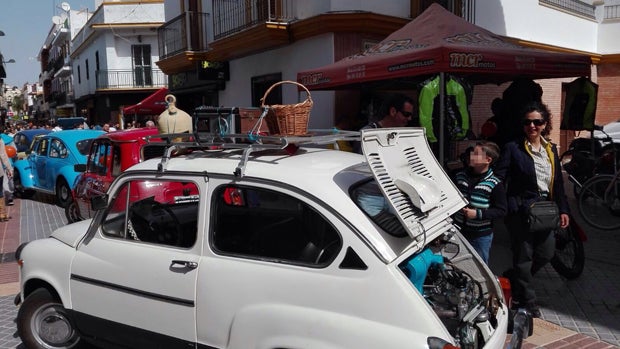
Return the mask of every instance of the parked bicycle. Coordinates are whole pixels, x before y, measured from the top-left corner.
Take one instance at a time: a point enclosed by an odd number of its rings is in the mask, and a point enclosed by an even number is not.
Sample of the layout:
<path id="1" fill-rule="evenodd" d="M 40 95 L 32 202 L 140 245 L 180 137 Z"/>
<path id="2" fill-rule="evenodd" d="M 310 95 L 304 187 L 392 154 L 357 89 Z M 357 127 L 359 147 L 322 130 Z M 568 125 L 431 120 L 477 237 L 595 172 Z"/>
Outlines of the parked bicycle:
<path id="1" fill-rule="evenodd" d="M 566 151 L 560 157 L 563 169 L 567 172 L 568 178 L 573 184 L 573 191 L 577 199 L 581 189 L 586 181 L 600 174 L 614 174 L 616 170 L 620 154 L 620 144 L 614 142 L 613 138 L 605 132 L 602 126 L 596 125 L 589 138 L 577 138 L 573 140 Z M 595 136 L 595 131 L 599 131 L 603 136 Z"/>
<path id="2" fill-rule="evenodd" d="M 620 171 L 616 170 L 614 175 L 599 175 L 592 178 L 585 182 L 581 188 L 578 203 L 580 213 L 586 222 L 594 227 L 605 230 L 611 230 L 620 228 Z"/>

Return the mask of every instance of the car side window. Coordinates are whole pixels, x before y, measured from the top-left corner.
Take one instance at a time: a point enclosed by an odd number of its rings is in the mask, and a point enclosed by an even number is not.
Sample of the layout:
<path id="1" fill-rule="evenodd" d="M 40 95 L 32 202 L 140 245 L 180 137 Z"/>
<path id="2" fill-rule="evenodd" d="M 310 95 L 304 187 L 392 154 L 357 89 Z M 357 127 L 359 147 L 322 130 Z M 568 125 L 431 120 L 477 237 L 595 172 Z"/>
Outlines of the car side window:
<path id="1" fill-rule="evenodd" d="M 15 135 L 14 139 L 14 143 L 16 144 L 18 151 L 23 151 L 27 150 L 29 143 L 28 145 L 27 140 L 25 136 L 21 134 L 17 134 L 19 135 Z"/>
<path id="2" fill-rule="evenodd" d="M 37 148 L 36 153 L 37 154 L 41 156 L 46 156 L 47 154 L 47 152 L 49 141 L 48 139 L 41 139 L 39 143 Z"/>
<path id="3" fill-rule="evenodd" d="M 197 239 L 198 225 L 199 194 L 197 185 L 192 182 L 188 182 L 157 180 L 133 180 L 126 183 L 118 190 L 109 204 L 109 208 L 102 222 L 101 230 L 104 236 L 126 240 L 139 243 L 146 243 L 184 248 L 188 248 L 194 245 Z"/>
<path id="4" fill-rule="evenodd" d="M 324 266 L 330 263 L 338 253 L 342 245 L 342 239 L 333 225 L 307 203 L 286 194 L 266 189 L 226 185 L 216 191 L 213 205 L 215 214 L 211 216 L 215 221 L 213 225 L 212 240 L 213 246 L 217 252 L 280 262 L 302 263 L 317 266 Z"/>
<path id="5" fill-rule="evenodd" d="M 88 172 L 95 173 L 101 175 L 106 175 L 108 167 L 107 163 L 108 157 L 110 153 L 110 147 L 109 143 L 105 142 L 94 142 L 92 146 L 88 162 Z"/>
<path id="6" fill-rule="evenodd" d="M 67 155 L 67 150 L 63 143 L 59 140 L 58 139 L 54 139 L 50 142 L 50 146 L 49 157 L 54 158 L 65 158 Z"/>
<path id="7" fill-rule="evenodd" d="M 122 173 L 121 168 L 122 163 L 121 160 L 121 147 L 115 144 L 112 148 L 113 153 L 112 172 L 112 176 L 115 177 L 119 176 Z"/>
<path id="8" fill-rule="evenodd" d="M 57 146 L 60 158 L 66 158 L 68 155 L 68 149 L 64 143 L 60 141 L 59 140 Z"/>

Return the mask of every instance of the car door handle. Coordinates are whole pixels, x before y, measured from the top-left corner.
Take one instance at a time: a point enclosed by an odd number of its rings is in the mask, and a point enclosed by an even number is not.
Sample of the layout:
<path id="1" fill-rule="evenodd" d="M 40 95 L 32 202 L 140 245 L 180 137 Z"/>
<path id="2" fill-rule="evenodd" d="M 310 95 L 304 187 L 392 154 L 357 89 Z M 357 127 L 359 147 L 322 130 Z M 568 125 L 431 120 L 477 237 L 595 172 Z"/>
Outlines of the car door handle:
<path id="1" fill-rule="evenodd" d="M 171 266 L 180 265 L 187 268 L 194 269 L 198 267 L 198 263 L 196 262 L 187 261 L 177 260 L 172 260 L 171 265 Z"/>

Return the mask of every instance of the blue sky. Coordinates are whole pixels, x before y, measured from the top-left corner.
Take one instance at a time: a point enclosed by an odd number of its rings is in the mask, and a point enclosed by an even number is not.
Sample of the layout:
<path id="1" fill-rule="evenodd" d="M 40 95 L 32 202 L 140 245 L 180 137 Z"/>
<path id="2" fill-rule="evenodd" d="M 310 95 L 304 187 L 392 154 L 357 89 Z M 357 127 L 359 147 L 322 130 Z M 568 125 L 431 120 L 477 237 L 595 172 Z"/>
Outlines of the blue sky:
<path id="1" fill-rule="evenodd" d="M 16 63 L 5 64 L 7 76 L 4 84 L 21 87 L 27 82 L 31 83 L 38 82 L 40 71 L 40 63 L 38 59 L 38 55 L 45 40 L 53 24 L 52 17 L 61 13 L 60 4 L 64 1 L 58 0 L 0 0 L 2 5 L 0 12 L 0 30 L 4 32 L 6 36 L 0 36 L 0 52 L 4 56 L 4 60 L 15 59 Z M 87 8 L 92 12 L 94 8 L 95 0 L 64 0 L 74 9 L 78 10 Z"/>

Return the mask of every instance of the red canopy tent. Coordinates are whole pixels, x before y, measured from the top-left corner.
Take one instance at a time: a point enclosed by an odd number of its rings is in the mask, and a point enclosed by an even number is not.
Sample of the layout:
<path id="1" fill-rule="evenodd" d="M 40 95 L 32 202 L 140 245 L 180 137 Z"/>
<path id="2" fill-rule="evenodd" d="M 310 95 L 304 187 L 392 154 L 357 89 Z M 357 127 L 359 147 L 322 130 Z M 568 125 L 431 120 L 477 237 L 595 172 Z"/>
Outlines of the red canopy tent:
<path id="1" fill-rule="evenodd" d="M 470 84 L 501 83 L 522 78 L 536 79 L 590 76 L 591 58 L 584 54 L 551 51 L 521 46 L 515 41 L 496 34 L 466 21 L 434 3 L 426 11 L 379 43 L 362 52 L 325 66 L 298 73 L 297 80 L 311 90 L 327 90 L 374 86 L 388 89 L 409 88 L 431 76 L 439 74 L 441 86 L 445 86 L 445 72 L 465 78 Z M 445 89 L 440 89 L 440 134 L 438 138 L 443 139 L 445 112 Z M 440 162 L 443 162 L 443 142 L 440 142 Z"/>
<path id="2" fill-rule="evenodd" d="M 152 94 L 138 103 L 127 107 L 123 108 L 123 115 L 159 115 L 166 109 L 167 105 L 165 101 L 165 97 L 169 92 L 167 88 L 162 88 Z"/>
<path id="3" fill-rule="evenodd" d="M 382 41 L 363 52 L 322 67 L 298 73 L 298 81 L 311 90 L 320 90 L 333 89 L 391 79 L 396 83 L 398 79 L 442 73 L 453 73 L 468 79 L 472 84 L 485 83 L 499 83 L 513 80 L 519 77 L 534 79 L 581 76 L 589 76 L 591 61 L 589 56 L 581 54 L 557 52 L 525 47 L 466 21 L 435 3 L 420 15 Z"/>

